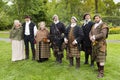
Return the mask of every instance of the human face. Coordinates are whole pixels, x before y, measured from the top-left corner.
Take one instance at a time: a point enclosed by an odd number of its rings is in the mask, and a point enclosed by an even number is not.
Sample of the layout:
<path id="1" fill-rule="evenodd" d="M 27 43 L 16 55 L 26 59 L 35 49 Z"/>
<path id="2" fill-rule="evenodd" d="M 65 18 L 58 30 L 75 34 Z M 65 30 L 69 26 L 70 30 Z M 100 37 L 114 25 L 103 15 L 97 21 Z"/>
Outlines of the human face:
<path id="1" fill-rule="evenodd" d="M 14 24 L 16 28 L 19 28 L 20 27 L 20 23 L 19 22 L 15 22 Z"/>
<path id="2" fill-rule="evenodd" d="M 96 23 L 100 23 L 98 22 L 102 19 L 98 16 L 96 16 L 94 20 Z"/>
<path id="3" fill-rule="evenodd" d="M 90 15 L 86 15 L 85 18 L 85 20 L 89 20 L 90 19 Z"/>
<path id="4" fill-rule="evenodd" d="M 54 19 L 54 21 L 58 21 L 58 16 L 55 16 Z"/>
<path id="5" fill-rule="evenodd" d="M 76 23 L 76 22 L 72 17 L 71 22 L 72 23 Z"/>
<path id="6" fill-rule="evenodd" d="M 25 21 L 28 22 L 30 21 L 30 18 L 25 18 Z"/>
<path id="7" fill-rule="evenodd" d="M 43 22 L 41 22 L 40 25 L 41 30 L 45 29 L 45 23 Z"/>

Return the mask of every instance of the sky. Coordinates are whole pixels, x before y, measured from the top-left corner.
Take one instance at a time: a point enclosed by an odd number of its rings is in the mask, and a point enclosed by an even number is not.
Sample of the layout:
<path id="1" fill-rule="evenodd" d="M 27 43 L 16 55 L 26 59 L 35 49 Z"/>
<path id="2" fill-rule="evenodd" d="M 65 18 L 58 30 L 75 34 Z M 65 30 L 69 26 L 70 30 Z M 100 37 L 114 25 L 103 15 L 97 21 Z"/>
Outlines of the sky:
<path id="1" fill-rule="evenodd" d="M 120 2 L 120 0 L 112 0 L 116 3 Z M 8 2 L 8 5 L 14 4 L 12 2 Z M 51 2 L 53 0 L 48 0 Z"/>
<path id="2" fill-rule="evenodd" d="M 116 3 L 120 2 L 120 0 L 114 0 L 115 4 Z"/>

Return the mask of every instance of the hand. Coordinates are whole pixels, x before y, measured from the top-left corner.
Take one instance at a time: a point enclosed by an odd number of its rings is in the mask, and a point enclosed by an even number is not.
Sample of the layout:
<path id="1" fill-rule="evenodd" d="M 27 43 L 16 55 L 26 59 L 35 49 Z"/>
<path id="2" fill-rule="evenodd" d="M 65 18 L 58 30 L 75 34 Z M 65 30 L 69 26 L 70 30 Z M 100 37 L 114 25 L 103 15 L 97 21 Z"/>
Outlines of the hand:
<path id="1" fill-rule="evenodd" d="M 50 42 L 49 38 L 47 41 L 48 42 Z"/>
<path id="2" fill-rule="evenodd" d="M 64 40 L 65 44 L 69 43 L 68 42 L 68 41 L 65 37 Z"/>
<path id="3" fill-rule="evenodd" d="M 77 43 L 77 41 L 75 40 L 71 43 L 74 45 L 78 44 Z"/>

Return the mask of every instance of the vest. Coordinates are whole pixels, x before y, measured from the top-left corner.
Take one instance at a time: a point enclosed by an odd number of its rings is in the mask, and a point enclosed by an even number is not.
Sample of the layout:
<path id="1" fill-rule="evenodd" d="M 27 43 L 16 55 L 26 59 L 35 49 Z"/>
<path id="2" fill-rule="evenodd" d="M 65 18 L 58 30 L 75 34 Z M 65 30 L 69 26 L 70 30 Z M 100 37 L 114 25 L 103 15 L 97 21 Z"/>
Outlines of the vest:
<path id="1" fill-rule="evenodd" d="M 35 25 L 32 21 L 29 25 L 30 35 L 31 38 L 34 38 L 34 27 Z M 23 23 L 22 27 L 23 25 L 23 34 L 25 37 L 25 27 L 26 23 Z"/>

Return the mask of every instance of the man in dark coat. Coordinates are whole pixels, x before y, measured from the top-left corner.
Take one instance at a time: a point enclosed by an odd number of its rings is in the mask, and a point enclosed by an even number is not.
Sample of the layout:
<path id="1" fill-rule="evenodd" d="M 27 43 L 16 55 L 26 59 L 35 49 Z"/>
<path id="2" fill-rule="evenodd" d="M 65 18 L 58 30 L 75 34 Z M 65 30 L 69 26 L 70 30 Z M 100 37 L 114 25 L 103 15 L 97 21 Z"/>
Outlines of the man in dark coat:
<path id="1" fill-rule="evenodd" d="M 90 39 L 92 42 L 92 57 L 95 61 L 96 60 L 97 65 L 98 69 L 98 76 L 96 77 L 101 78 L 104 76 L 104 66 L 106 58 L 107 50 L 106 51 L 107 47 L 106 39 L 108 36 L 108 32 L 109 30 L 107 24 L 103 22 L 102 21 L 101 17 L 99 15 L 95 15 L 94 17 L 95 23 L 92 28 L 89 34 Z"/>
<path id="2" fill-rule="evenodd" d="M 59 21 L 59 19 L 57 15 L 55 14 L 53 17 L 53 22 L 50 27 L 50 40 L 52 44 L 52 47 L 54 55 L 56 58 L 56 62 L 61 63 L 62 63 L 63 53 L 62 45 L 64 41 L 64 37 L 65 27 L 63 23 Z"/>
<path id="3" fill-rule="evenodd" d="M 25 22 L 22 24 L 23 28 L 24 41 L 25 45 L 25 50 L 26 58 L 24 59 L 29 59 L 29 43 L 30 41 L 32 52 L 32 60 L 35 60 L 35 52 L 34 41 L 34 37 L 35 37 L 37 32 L 37 28 L 35 24 L 36 23 L 31 22 L 31 20 L 30 16 L 25 16 Z"/>
<path id="4" fill-rule="evenodd" d="M 73 66 L 73 59 L 75 56 L 76 60 L 76 68 L 79 68 L 80 66 L 80 45 L 83 35 L 82 29 L 77 25 L 77 21 L 76 17 L 73 16 L 71 19 L 71 25 L 68 26 L 65 32 L 65 36 L 64 41 L 66 45 L 67 43 L 67 54 L 69 58 L 70 67 L 71 66 Z"/>
<path id="5" fill-rule="evenodd" d="M 92 52 L 92 48 L 91 43 L 89 36 L 89 33 L 94 23 L 92 22 L 90 18 L 90 14 L 86 13 L 88 14 L 86 14 L 83 16 L 84 22 L 82 26 L 82 28 L 84 35 L 83 42 L 82 40 L 83 44 L 82 43 L 83 47 L 83 48 L 85 52 L 85 60 L 84 64 L 88 64 L 89 54 L 90 56 Z M 91 65 L 92 67 L 93 63 L 91 60 Z"/>

